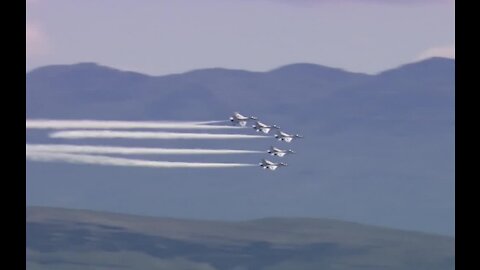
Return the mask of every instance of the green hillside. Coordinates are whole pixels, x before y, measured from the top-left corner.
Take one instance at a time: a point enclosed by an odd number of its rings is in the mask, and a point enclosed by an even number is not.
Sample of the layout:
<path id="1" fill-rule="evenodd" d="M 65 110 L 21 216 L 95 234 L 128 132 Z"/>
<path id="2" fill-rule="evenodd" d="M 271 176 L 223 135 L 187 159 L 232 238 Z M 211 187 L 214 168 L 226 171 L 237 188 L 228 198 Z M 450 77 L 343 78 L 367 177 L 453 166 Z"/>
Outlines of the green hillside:
<path id="1" fill-rule="evenodd" d="M 195 269 L 203 270 L 224 269 L 240 270 L 263 269 L 267 270 L 290 269 L 454 269 L 455 255 L 454 238 L 416 232 L 404 231 L 327 219 L 293 218 L 271 218 L 234 222 L 190 220 L 148 217 L 92 211 L 37 207 L 27 207 L 27 269 L 64 269 L 68 270 L 81 269 Z"/>

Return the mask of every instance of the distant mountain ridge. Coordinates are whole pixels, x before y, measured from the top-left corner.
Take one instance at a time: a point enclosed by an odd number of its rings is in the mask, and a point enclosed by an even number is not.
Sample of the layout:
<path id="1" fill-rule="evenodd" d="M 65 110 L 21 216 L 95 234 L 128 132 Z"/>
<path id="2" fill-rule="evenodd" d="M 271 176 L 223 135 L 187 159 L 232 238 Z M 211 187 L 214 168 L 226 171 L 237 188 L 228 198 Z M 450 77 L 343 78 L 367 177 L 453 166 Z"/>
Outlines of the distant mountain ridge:
<path id="1" fill-rule="evenodd" d="M 107 70 L 118 72 L 140 74 L 147 77 L 165 77 L 204 72 L 218 72 L 218 71 L 254 74 L 261 73 L 275 73 L 287 71 L 302 71 L 309 70 L 313 72 L 321 70 L 335 72 L 341 72 L 364 75 L 367 76 L 375 76 L 373 75 L 369 75 L 358 72 L 352 72 L 339 68 L 335 68 L 313 63 L 295 63 L 282 66 L 266 71 L 251 71 L 240 69 L 236 69 L 216 67 L 200 69 L 195 69 L 184 72 L 160 75 L 149 75 L 127 70 L 122 70 L 92 62 L 81 62 L 74 64 L 60 64 L 43 66 L 30 70 L 27 74 L 42 72 L 63 72 L 67 68 L 68 71 L 77 71 L 90 69 Z M 435 60 L 436 58 L 432 58 L 429 60 Z M 439 58 L 448 60 L 447 58 Z"/>
<path id="2" fill-rule="evenodd" d="M 454 66 L 454 60 L 439 58 L 433 58 L 419 62 L 406 65 L 375 75 L 368 75 L 312 64 L 292 64 L 265 72 L 254 72 L 214 68 L 215 69 L 195 70 L 180 74 L 161 76 L 151 76 L 129 71 L 122 71 L 92 63 L 83 63 L 72 65 L 59 65 L 42 67 L 31 71 L 27 75 L 27 116 L 34 118 L 60 117 L 65 118 L 98 117 L 105 118 L 114 116 L 98 110 L 86 110 L 84 102 L 88 102 L 88 106 L 106 105 L 113 102 L 120 102 L 128 108 L 122 112 L 116 111 L 117 119 L 134 117 L 154 119 L 164 112 L 151 107 L 159 104 L 173 116 L 168 104 L 162 104 L 162 100 L 168 99 L 175 103 L 175 108 L 183 104 L 204 104 L 215 105 L 213 113 L 228 113 L 235 108 L 234 101 L 245 100 L 247 110 L 262 110 L 264 101 L 271 100 L 271 104 L 276 103 L 289 106 L 298 105 L 298 102 L 289 102 L 284 99 L 302 98 L 301 102 L 310 101 L 328 96 L 342 88 L 349 87 L 355 88 L 359 85 L 388 78 L 395 80 L 397 74 L 415 74 L 419 79 L 432 72 L 437 72 L 431 68 L 450 71 Z M 147 111 L 135 109 L 134 107 L 147 107 Z M 210 114 L 203 117 L 214 117 Z M 67 93 L 72 95 L 67 98 Z M 139 100 L 135 103 L 132 99 Z"/>

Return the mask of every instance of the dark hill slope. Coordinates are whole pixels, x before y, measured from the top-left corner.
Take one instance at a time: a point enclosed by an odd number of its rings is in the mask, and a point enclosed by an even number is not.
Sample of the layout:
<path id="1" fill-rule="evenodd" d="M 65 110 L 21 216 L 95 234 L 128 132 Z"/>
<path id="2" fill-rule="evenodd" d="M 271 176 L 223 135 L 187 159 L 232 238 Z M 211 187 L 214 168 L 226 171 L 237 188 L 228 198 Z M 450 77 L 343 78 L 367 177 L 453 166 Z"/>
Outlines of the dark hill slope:
<path id="1" fill-rule="evenodd" d="M 454 269 L 454 239 L 448 237 L 390 229 L 328 219 L 284 218 L 271 218 L 239 222 L 208 221 L 146 217 L 80 210 L 31 207 L 27 209 L 27 266 L 31 265 L 33 269 L 76 269 L 81 266 L 85 269 L 138 269 L 145 267 L 160 269 L 437 269 Z"/>

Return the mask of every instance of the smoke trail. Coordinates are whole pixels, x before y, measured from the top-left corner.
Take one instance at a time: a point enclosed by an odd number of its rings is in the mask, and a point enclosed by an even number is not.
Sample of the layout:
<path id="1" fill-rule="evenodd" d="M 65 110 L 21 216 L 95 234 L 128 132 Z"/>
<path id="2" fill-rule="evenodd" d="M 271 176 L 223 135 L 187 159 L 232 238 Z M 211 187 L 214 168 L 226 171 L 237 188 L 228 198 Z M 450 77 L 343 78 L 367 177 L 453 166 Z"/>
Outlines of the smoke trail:
<path id="1" fill-rule="evenodd" d="M 29 151 L 27 148 L 26 156 L 27 160 L 46 162 L 63 162 L 77 164 L 87 164 L 100 165 L 121 166 L 147 167 L 156 168 L 226 168 L 243 167 L 256 166 L 255 164 L 233 163 L 205 163 L 183 162 L 153 161 L 110 157 L 106 156 L 87 155 L 63 153 L 53 153 L 37 151 Z"/>
<path id="2" fill-rule="evenodd" d="M 238 129 L 244 127 L 223 125 L 208 125 L 210 124 L 226 122 L 226 121 L 181 122 L 175 121 L 148 122 L 142 121 L 109 121 L 87 120 L 26 120 L 26 128 L 35 129 Z"/>
<path id="3" fill-rule="evenodd" d="M 49 137 L 54 138 L 75 139 L 86 138 L 117 138 L 140 139 L 241 139 L 264 138 L 269 138 L 266 136 L 256 135 L 234 134 L 221 134 L 199 133 L 185 133 L 163 132 L 141 132 L 119 131 L 113 131 L 107 130 L 103 131 L 93 130 L 94 131 L 86 130 L 75 130 L 73 131 L 62 131 L 51 133 Z"/>
<path id="4" fill-rule="evenodd" d="M 148 154 L 177 154 L 184 155 L 207 154 L 239 154 L 260 153 L 264 153 L 264 151 L 241 150 L 221 149 L 185 149 L 163 148 L 147 148 L 125 147 L 103 146 L 97 146 L 87 145 L 83 146 L 79 145 L 63 145 L 51 144 L 49 145 L 27 144 L 26 148 L 31 151 L 40 152 L 63 153 L 80 153 L 103 154 L 120 154 L 127 155 L 131 154 L 135 155 Z"/>

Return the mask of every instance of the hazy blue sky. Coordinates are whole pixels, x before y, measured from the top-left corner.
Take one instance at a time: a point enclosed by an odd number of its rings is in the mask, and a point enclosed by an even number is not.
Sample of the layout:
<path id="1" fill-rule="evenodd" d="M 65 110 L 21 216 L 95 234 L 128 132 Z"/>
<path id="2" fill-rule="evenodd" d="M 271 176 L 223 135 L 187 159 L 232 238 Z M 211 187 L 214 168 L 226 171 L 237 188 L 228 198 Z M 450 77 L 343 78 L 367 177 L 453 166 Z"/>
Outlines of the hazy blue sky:
<path id="1" fill-rule="evenodd" d="M 194 69 L 213 67 L 220 67 L 264 71 L 283 65 L 298 62 L 310 62 L 362 72 L 373 73 L 431 56 L 441 56 L 454 57 L 455 37 L 455 17 L 454 0 L 294 0 L 171 0 L 167 1 L 139 0 L 27 0 L 27 70 L 44 65 L 84 62 L 94 62 L 122 69 L 137 71 L 155 75 L 183 72 Z"/>

